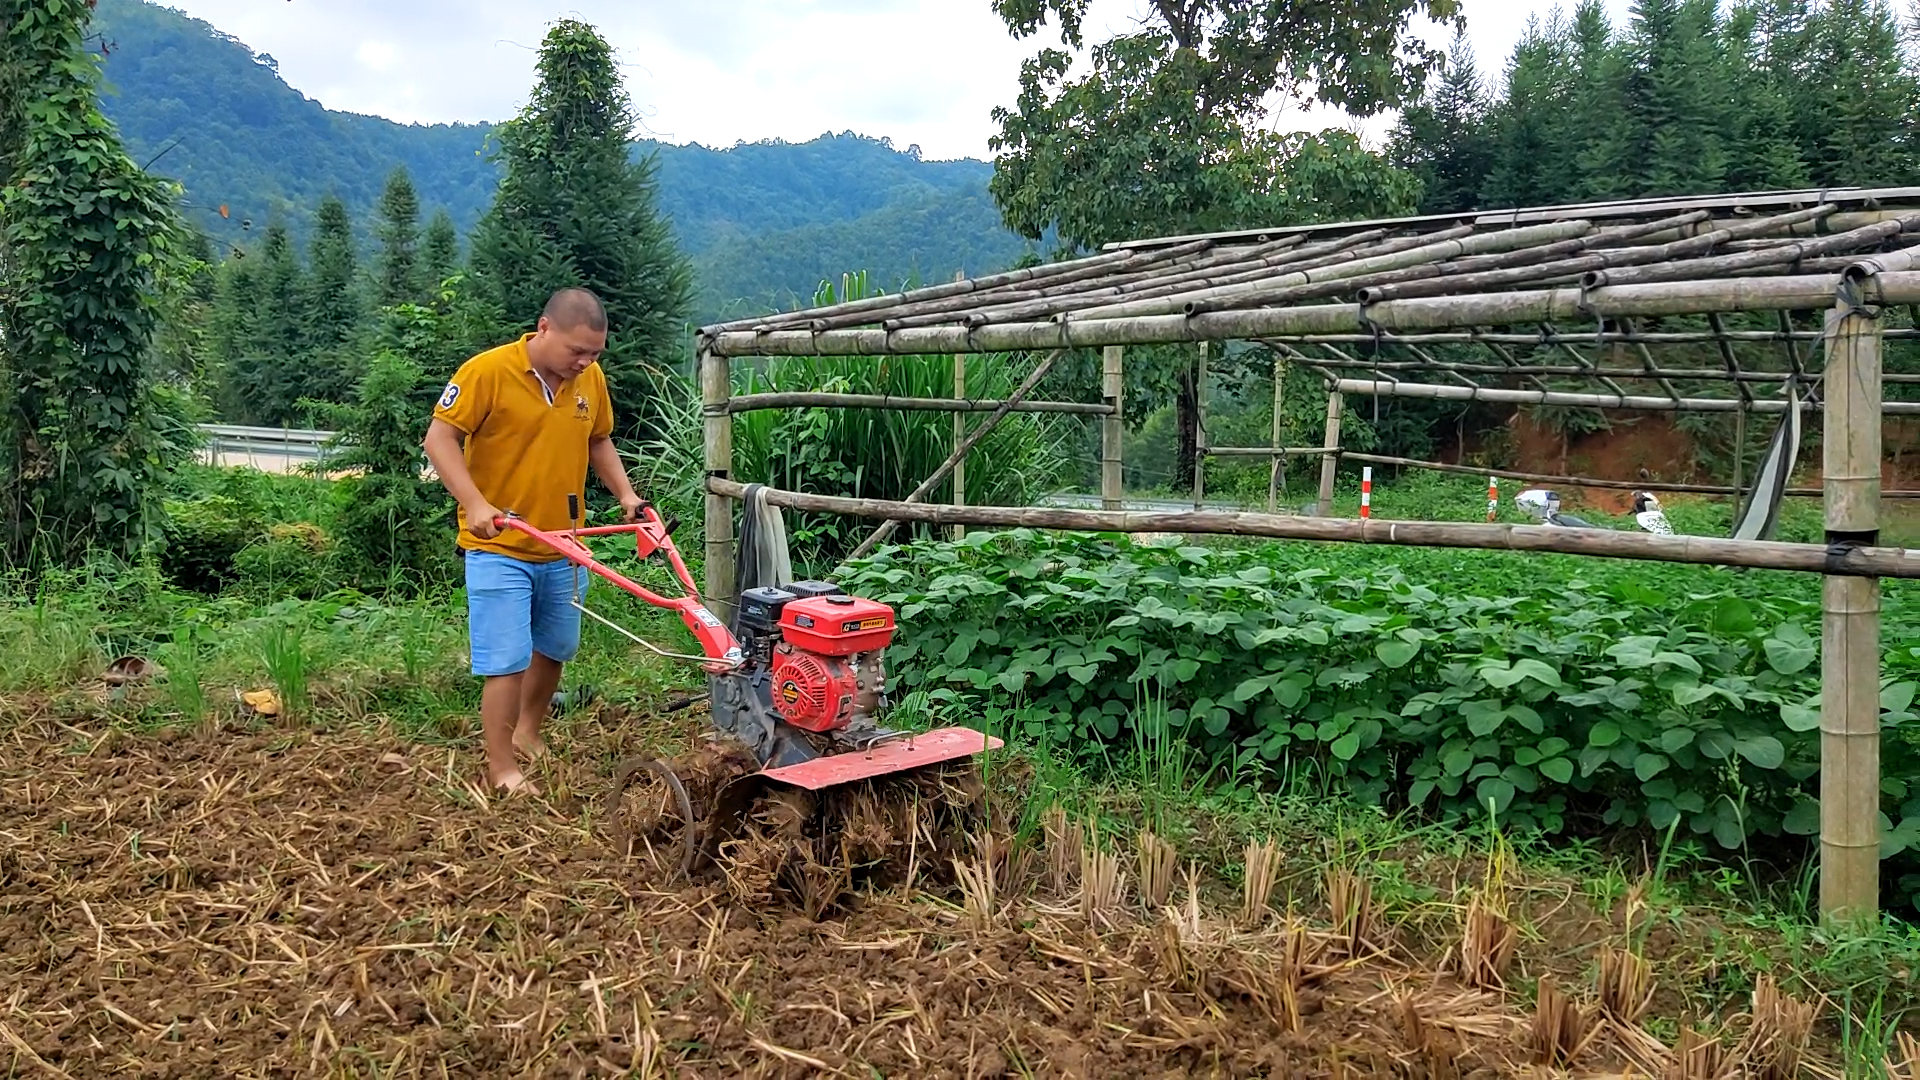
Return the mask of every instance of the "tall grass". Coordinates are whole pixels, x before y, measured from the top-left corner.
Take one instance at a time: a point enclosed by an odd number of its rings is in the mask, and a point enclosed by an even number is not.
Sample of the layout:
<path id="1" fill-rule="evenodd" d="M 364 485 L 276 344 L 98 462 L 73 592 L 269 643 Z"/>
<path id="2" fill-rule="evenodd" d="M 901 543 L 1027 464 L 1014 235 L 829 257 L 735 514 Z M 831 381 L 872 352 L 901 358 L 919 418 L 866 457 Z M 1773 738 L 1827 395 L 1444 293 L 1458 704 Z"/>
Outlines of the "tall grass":
<path id="1" fill-rule="evenodd" d="M 733 479 L 828 496 L 902 500 L 939 467 L 955 446 L 953 414 L 885 409 L 810 408 L 746 413 L 733 419 Z M 969 452 L 965 468 L 965 499 L 972 505 L 1031 505 L 1068 481 L 1075 445 L 1088 418 L 1024 413 L 1007 416 Z M 732 394 L 807 391 L 936 398 L 952 397 L 954 360 L 950 354 L 930 356 L 783 358 L 733 366 Z M 703 475 L 702 424 L 697 389 L 684 379 L 677 396 L 661 408 L 662 434 L 635 454 L 636 480 L 655 503 L 689 523 L 699 521 Z M 795 563 L 825 570 L 878 523 L 827 515 L 788 513 L 787 527 Z M 1028 353 L 968 354 L 964 365 L 967 396 L 982 400 L 1005 399 L 1039 360 Z M 931 502 L 953 501 L 951 477 L 924 498 Z M 985 419 L 986 413 L 964 414 L 969 431 Z M 914 534 L 904 527 L 894 535 L 903 542 Z M 818 299 L 831 299 L 833 290 L 825 285 Z M 847 299 L 859 299 L 858 289 L 849 289 Z"/>

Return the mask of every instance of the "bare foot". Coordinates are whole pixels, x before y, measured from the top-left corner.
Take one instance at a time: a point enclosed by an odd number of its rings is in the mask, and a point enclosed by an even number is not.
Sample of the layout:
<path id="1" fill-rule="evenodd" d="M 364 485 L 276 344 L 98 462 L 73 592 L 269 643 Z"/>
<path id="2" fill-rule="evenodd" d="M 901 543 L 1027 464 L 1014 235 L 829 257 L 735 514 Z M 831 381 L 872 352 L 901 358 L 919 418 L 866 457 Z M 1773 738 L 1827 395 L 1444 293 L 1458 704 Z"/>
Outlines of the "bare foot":
<path id="1" fill-rule="evenodd" d="M 528 733 L 521 729 L 516 729 L 513 738 L 514 745 L 517 750 L 531 760 L 537 760 L 545 756 L 548 751 L 546 745 L 539 735 Z"/>
<path id="2" fill-rule="evenodd" d="M 540 794 L 538 787 L 516 768 L 503 774 L 489 777 L 492 785 L 495 789 L 503 789 L 506 795 L 525 795 L 536 796 Z"/>

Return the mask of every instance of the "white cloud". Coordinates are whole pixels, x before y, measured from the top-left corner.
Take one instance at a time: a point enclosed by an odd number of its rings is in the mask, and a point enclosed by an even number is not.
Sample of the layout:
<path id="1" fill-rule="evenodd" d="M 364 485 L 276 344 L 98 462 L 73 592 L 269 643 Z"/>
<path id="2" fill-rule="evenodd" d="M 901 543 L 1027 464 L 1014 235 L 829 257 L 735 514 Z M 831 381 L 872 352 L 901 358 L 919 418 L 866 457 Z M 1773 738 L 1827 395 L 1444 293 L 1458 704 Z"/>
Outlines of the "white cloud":
<path id="1" fill-rule="evenodd" d="M 773 137 L 796 141 L 846 129 L 920 145 L 928 158 L 988 157 L 992 107 L 1013 103 L 1021 62 L 1055 34 L 1016 42 L 985 0 L 571 0 L 567 7 L 530 5 L 516 0 L 166 0 L 276 58 L 283 79 L 330 108 L 381 115 L 404 122 L 500 120 L 521 107 L 532 84 L 538 43 L 553 20 L 569 16 L 593 23 L 618 49 L 632 97 L 650 133 L 668 141 L 724 145 Z M 1482 70 L 1497 75 L 1531 11 L 1545 11 L 1545 0 L 1464 0 L 1470 35 Z M 1085 32 L 1091 41 L 1127 29 L 1147 0 L 1094 0 Z M 1274 118 L 1283 128 L 1348 123 L 1336 110 Z M 1370 135 L 1384 131 L 1387 122 L 1377 117 L 1360 125 Z M 1624 19 L 1628 0 L 1606 0 L 1616 19 Z"/>

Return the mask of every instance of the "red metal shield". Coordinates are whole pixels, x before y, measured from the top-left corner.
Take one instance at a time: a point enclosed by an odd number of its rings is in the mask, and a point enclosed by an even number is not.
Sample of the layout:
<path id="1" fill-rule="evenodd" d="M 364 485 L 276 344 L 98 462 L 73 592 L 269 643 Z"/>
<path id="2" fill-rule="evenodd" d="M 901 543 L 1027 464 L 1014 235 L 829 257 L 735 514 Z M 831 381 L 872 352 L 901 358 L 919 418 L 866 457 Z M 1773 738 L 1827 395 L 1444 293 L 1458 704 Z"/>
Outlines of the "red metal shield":
<path id="1" fill-rule="evenodd" d="M 819 790 L 871 777 L 895 773 L 968 756 L 1004 746 L 1004 741 L 964 727 L 949 727 L 888 742 L 867 751 L 833 754 L 798 764 L 764 771 L 765 777 L 811 790 Z"/>

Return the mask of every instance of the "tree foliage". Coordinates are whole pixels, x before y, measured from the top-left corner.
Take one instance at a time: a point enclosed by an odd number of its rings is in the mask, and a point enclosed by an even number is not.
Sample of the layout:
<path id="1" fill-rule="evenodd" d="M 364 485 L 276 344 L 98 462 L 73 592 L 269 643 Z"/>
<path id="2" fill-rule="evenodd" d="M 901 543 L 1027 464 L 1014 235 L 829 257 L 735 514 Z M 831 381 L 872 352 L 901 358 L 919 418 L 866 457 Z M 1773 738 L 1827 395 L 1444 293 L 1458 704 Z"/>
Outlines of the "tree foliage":
<path id="1" fill-rule="evenodd" d="M 84 0 L 8 0 L 0 15 L 0 250 L 0 472 L 6 553 L 10 562 L 74 562 L 93 550 L 130 558 L 157 534 L 159 481 L 179 450 L 165 435 L 167 405 L 155 377 L 154 342 L 164 274 L 179 256 L 181 235 L 170 186 L 146 174 L 125 154 L 116 131 L 97 106 L 98 62 L 84 47 L 92 6 Z"/>
<path id="2" fill-rule="evenodd" d="M 1900 186 L 1920 181 L 1920 68 L 1903 52 L 1900 22 L 1886 0 L 1743 0 L 1723 8 L 1713 0 L 1638 0 L 1625 26 L 1610 25 L 1601 0 L 1581 0 L 1571 16 L 1532 21 L 1507 62 L 1502 84 L 1476 107 L 1462 108 L 1470 61 L 1463 53 L 1449 61 L 1397 127 L 1389 156 L 1428 180 L 1422 208 L 1434 212 L 1587 200 L 1820 186 Z"/>
<path id="3" fill-rule="evenodd" d="M 1390 212 L 1403 208 L 1418 194 L 1402 175 L 1339 133 L 1278 135 L 1259 126 L 1274 101 L 1331 103 L 1363 116 L 1397 104 L 1419 90 L 1439 56 L 1406 33 L 1416 13 L 1447 21 L 1458 14 L 1455 0 L 1375 0 L 1341 4 L 1304 0 L 1171 0 L 1155 5 L 1139 30 L 1092 46 L 1090 72 L 1075 77 L 1070 53 L 1047 47 L 1023 64 L 1017 103 L 993 111 L 1000 130 L 989 142 L 1000 155 L 990 188 L 1011 229 L 1036 240 L 1052 225 L 1069 248 L 1082 248 L 1129 236 Z M 1032 36 L 1051 18 L 1058 21 L 1064 45 L 1080 47 L 1088 0 L 996 0 L 995 8 L 1017 38 Z"/>
<path id="4" fill-rule="evenodd" d="M 538 80 L 526 108 L 499 129 L 499 157 L 507 167 L 493 204 L 474 232 L 471 258 L 476 285 L 501 314 L 503 335 L 530 331 L 551 292 L 565 286 L 585 286 L 601 297 L 609 315 L 609 346 L 601 361 L 627 433 L 645 418 L 652 385 L 648 369 L 669 365 L 684 349 L 684 319 L 691 301 L 691 271 L 657 209 L 653 159 L 633 160 L 628 149 L 636 121 L 609 44 L 590 25 L 565 19 L 552 26 L 542 45 L 537 66 Z"/>

